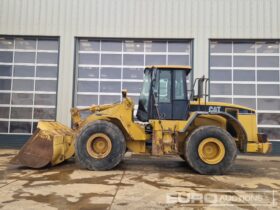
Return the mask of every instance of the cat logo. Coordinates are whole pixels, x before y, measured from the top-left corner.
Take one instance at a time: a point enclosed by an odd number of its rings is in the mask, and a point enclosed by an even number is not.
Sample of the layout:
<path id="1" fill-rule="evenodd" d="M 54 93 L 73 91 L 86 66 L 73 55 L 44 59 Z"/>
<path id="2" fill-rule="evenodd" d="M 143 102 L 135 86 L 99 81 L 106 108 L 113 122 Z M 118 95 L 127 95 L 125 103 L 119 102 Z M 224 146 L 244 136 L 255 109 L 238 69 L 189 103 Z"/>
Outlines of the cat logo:
<path id="1" fill-rule="evenodd" d="M 212 112 L 221 112 L 221 107 L 219 106 L 209 106 L 209 110 L 207 111 Z"/>

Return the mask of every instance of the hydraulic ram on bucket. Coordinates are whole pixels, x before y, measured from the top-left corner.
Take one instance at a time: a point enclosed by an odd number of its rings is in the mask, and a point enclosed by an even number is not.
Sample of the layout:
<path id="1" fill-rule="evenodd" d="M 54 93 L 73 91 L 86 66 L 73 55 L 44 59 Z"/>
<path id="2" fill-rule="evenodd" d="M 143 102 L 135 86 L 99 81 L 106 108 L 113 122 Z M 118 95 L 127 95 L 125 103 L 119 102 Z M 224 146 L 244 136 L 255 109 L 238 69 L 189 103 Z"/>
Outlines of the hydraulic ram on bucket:
<path id="1" fill-rule="evenodd" d="M 19 152 L 11 161 L 12 163 L 30 167 L 33 168 L 41 168 L 49 164 L 54 165 L 58 164 L 70 158 L 74 155 L 75 151 L 74 149 L 75 133 L 73 130 L 67 127 L 60 123 L 56 122 L 43 121 L 38 123 L 37 129 L 32 136 L 25 144 Z"/>

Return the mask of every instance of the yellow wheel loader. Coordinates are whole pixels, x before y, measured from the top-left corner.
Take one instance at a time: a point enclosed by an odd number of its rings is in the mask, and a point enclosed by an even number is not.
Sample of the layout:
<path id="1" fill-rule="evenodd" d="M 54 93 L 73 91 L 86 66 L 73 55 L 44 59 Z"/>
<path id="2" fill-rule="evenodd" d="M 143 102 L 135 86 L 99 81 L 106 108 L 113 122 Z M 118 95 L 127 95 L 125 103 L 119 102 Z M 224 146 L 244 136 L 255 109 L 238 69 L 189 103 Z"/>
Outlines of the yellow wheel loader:
<path id="1" fill-rule="evenodd" d="M 70 158 L 75 155 L 76 159 L 81 166 L 90 170 L 110 170 L 119 164 L 127 150 L 140 154 L 149 154 L 158 156 L 174 154 L 181 157 L 196 171 L 201 174 L 222 174 L 228 170 L 234 162 L 237 152 L 261 153 L 266 154 L 271 150 L 271 144 L 265 134 L 258 133 L 257 128 L 255 110 L 242 106 L 225 103 L 207 101 L 207 86 L 208 80 L 204 77 L 194 80 L 198 87 L 197 95 L 194 95 L 193 88 L 188 89 L 187 78 L 192 68 L 188 66 L 151 66 L 145 68 L 143 87 L 140 95 L 136 118 L 134 118 L 134 103 L 127 95 L 126 90 L 122 91 L 123 100 L 117 103 L 93 106 L 82 109 L 73 108 L 71 111 L 73 128 L 71 129 L 57 122 L 51 122 L 43 121 L 39 122 L 37 130 L 11 162 L 34 168 L 39 168 L 49 165 L 56 165 Z M 91 111 L 90 115 L 82 120 L 81 116 L 82 111 Z"/>

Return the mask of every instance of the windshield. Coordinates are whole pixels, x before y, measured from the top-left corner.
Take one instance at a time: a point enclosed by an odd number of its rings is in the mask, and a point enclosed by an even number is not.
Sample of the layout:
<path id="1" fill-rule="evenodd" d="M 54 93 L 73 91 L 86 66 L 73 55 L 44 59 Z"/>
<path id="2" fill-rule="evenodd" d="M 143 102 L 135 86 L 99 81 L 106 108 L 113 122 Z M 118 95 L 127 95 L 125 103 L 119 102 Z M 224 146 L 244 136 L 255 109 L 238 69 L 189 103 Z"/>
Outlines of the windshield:
<path id="1" fill-rule="evenodd" d="M 148 108 L 148 105 L 149 95 L 151 83 L 151 78 L 150 71 L 146 71 L 144 77 L 143 86 L 139 99 L 139 101 L 141 101 L 143 107 L 147 112 Z"/>
<path id="2" fill-rule="evenodd" d="M 143 83 L 143 87 L 139 98 L 139 102 L 137 114 L 137 118 L 141 121 L 148 121 L 148 113 L 149 99 L 151 83 L 151 71 L 147 69 L 146 68 L 144 75 Z"/>

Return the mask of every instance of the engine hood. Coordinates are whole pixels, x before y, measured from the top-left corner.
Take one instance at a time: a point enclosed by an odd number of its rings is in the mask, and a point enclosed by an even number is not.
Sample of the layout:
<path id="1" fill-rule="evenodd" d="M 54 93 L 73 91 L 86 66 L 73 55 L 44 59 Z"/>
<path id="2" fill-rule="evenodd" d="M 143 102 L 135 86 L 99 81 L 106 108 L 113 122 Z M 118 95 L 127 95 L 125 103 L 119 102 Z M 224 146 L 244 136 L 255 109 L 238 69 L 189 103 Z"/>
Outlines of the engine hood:
<path id="1" fill-rule="evenodd" d="M 221 102 L 208 102 L 200 101 L 200 105 L 198 101 L 191 101 L 190 104 L 190 111 L 196 111 L 200 110 L 200 111 L 219 112 L 223 112 L 228 108 L 238 109 L 240 114 L 245 113 L 243 114 L 255 113 L 255 110 L 248 107 L 234 104 L 227 103 Z"/>

